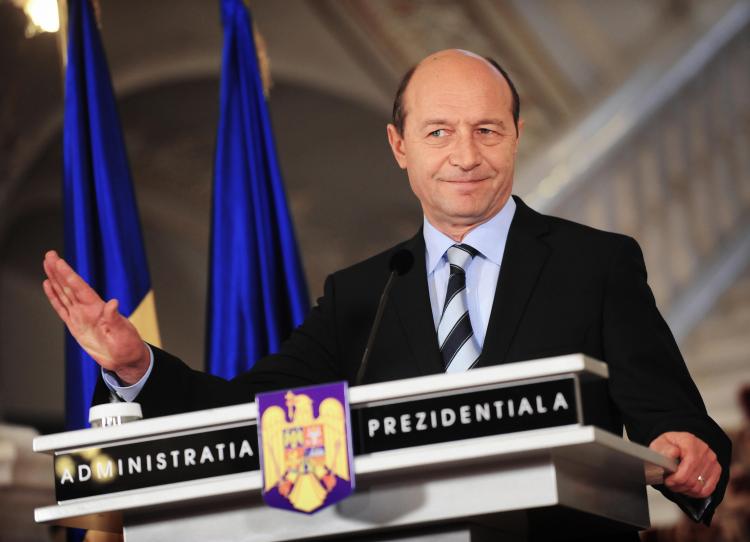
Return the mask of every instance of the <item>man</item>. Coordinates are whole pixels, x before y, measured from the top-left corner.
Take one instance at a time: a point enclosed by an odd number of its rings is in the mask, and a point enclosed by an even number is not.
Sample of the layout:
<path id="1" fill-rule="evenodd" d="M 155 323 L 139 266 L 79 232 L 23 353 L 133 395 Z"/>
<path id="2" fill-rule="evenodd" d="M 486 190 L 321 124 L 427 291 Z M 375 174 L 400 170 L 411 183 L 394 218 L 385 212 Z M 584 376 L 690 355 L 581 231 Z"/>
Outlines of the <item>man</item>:
<path id="1" fill-rule="evenodd" d="M 730 444 L 707 413 L 648 287 L 641 251 L 633 239 L 537 214 L 511 195 L 516 152 L 523 127 L 518 96 L 508 76 L 496 65 L 467 51 L 447 50 L 428 56 L 404 79 L 394 105 L 394 123 L 387 126 L 388 139 L 398 165 L 405 170 L 424 213 L 424 228 L 414 237 L 388 251 L 330 276 L 317 306 L 276 355 L 261 359 L 254 368 L 231 383 L 191 370 L 171 355 L 144 344 L 131 324 L 118 313 L 116 299 L 105 303 L 52 251 L 45 256 L 45 293 L 77 341 L 102 367 L 106 386 L 100 385 L 96 396 L 103 401 L 110 390 L 127 400 L 138 399 L 148 417 L 246 400 L 257 391 L 344 379 L 354 382 L 392 255 L 405 248 L 414 255 L 414 266 L 395 281 L 364 381 L 375 382 L 581 351 L 609 363 L 611 396 L 632 439 L 681 461 L 677 471 L 665 479 L 665 492 L 694 517 L 708 522 L 726 487 Z"/>

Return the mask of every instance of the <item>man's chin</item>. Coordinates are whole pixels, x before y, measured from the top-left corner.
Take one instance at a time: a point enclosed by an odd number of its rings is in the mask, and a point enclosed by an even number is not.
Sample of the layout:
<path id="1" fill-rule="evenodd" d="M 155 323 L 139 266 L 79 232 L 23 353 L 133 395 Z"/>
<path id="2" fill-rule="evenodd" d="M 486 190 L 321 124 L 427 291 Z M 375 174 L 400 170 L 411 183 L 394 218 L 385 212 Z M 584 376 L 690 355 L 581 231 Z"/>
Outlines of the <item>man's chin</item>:
<path id="1" fill-rule="evenodd" d="M 475 209 L 453 209 L 448 213 L 446 213 L 446 222 L 450 223 L 458 227 L 473 227 L 487 221 L 485 214 Z"/>
<path id="2" fill-rule="evenodd" d="M 473 180 L 471 181 L 458 181 L 446 182 L 447 187 L 451 190 L 454 195 L 459 197 L 463 195 L 476 195 L 479 191 L 484 189 L 487 185 L 486 180 Z"/>

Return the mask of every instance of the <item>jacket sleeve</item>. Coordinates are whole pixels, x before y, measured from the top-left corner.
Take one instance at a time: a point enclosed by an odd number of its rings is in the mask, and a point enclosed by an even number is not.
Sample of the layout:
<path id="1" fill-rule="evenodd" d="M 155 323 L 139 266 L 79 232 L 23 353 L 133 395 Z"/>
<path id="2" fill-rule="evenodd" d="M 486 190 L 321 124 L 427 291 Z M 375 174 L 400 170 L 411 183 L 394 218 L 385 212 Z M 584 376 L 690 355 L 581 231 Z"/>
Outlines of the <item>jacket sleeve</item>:
<path id="1" fill-rule="evenodd" d="M 715 508 L 721 502 L 726 488 L 731 454 L 731 444 L 727 436 L 708 415 L 700 395 L 689 373 L 671 332 L 656 306 L 654 297 L 648 285 L 644 260 L 640 247 L 632 238 L 621 237 L 621 243 L 610 264 L 605 288 L 603 314 L 603 341 L 605 357 L 610 369 L 609 383 L 611 396 L 621 412 L 629 437 L 634 441 L 648 446 L 653 439 L 667 431 L 682 431 L 691 433 L 707 443 L 717 456 L 722 468 L 722 475 L 716 489 L 707 502 L 673 493 L 665 487 L 656 487 L 668 498 L 674 501 L 695 520 L 709 524 Z"/>

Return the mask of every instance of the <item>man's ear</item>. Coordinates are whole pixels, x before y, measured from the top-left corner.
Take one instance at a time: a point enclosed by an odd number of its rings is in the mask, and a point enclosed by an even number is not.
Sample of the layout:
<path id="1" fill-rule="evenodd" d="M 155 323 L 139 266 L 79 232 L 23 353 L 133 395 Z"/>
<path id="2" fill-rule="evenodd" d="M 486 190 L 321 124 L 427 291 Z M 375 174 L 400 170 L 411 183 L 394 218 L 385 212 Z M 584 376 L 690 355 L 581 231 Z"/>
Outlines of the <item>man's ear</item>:
<path id="1" fill-rule="evenodd" d="M 404 145 L 404 139 L 393 124 L 387 124 L 387 135 L 390 146 L 395 159 L 401 169 L 406 169 L 407 165 L 407 160 Z"/>

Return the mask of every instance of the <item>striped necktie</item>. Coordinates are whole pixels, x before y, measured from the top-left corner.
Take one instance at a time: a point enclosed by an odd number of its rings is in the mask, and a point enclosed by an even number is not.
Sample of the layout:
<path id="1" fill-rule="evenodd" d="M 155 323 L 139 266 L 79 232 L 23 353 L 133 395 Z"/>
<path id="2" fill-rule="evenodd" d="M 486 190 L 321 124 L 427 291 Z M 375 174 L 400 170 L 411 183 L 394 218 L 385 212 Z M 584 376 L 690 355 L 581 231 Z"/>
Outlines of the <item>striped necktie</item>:
<path id="1" fill-rule="evenodd" d="M 450 273 L 442 315 L 438 327 L 438 340 L 446 372 L 461 372 L 471 368 L 480 355 L 480 349 L 475 338 L 469 317 L 466 290 L 466 269 L 472 258 L 479 253 L 474 248 L 464 244 L 457 244 L 449 247 L 446 254 L 450 265 Z"/>

